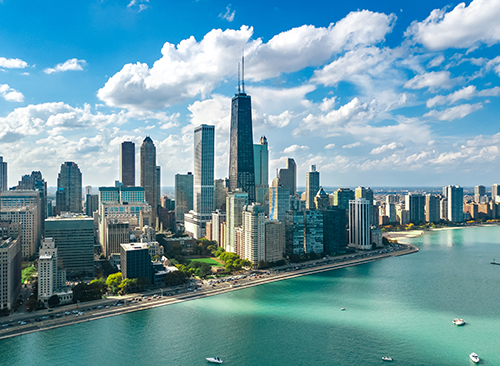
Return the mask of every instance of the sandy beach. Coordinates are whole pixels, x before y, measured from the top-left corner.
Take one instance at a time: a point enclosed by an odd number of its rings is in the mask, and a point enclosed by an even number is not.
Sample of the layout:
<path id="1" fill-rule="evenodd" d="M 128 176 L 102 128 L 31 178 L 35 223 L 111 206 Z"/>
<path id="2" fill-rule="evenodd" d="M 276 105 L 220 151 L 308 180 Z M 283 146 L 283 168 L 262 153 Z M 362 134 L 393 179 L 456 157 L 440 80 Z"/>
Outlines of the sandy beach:
<path id="1" fill-rule="evenodd" d="M 34 332 L 100 319 L 111 316 L 158 307 L 215 295 L 250 287 L 316 273 L 328 271 L 418 252 L 418 248 L 412 245 L 404 244 L 395 244 L 389 248 L 334 257 L 282 267 L 278 269 L 254 271 L 255 275 L 240 279 L 230 282 L 226 282 L 211 286 L 204 281 L 198 280 L 195 288 L 190 291 L 184 288 L 156 290 L 141 294 L 135 294 L 124 296 L 119 296 L 85 303 L 68 305 L 53 309 L 37 311 L 29 314 L 17 314 L 6 317 L 0 319 L 0 340 Z M 163 297 L 152 298 L 156 294 L 163 294 Z M 28 324 L 20 325 L 19 321 L 24 321 Z M 124 303 L 121 305 L 116 305 L 119 300 Z M 416 235 L 407 232 L 403 234 Z M 37 317 L 41 321 L 36 321 Z"/>

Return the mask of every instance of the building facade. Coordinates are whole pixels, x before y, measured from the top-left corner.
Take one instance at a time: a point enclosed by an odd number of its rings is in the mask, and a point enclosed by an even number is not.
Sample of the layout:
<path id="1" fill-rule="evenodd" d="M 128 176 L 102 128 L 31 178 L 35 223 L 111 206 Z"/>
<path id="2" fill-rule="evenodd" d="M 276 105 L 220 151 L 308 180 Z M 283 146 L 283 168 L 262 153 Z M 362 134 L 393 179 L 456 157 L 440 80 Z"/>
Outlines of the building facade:
<path id="1" fill-rule="evenodd" d="M 254 160 L 255 176 L 256 198 L 256 202 L 260 203 L 264 208 L 266 210 L 268 202 L 269 180 L 268 175 L 269 156 L 267 139 L 264 135 L 259 139 L 259 143 L 254 145 Z"/>
<path id="2" fill-rule="evenodd" d="M 120 249 L 120 256 L 122 277 L 130 279 L 137 278 L 146 278 L 150 284 L 151 278 L 151 260 L 147 243 L 132 243 L 128 244 L 121 244 Z"/>
<path id="3" fill-rule="evenodd" d="M 188 213 L 191 210 L 193 210 L 193 197 L 194 193 L 193 188 L 193 184 L 194 182 L 192 173 L 188 172 L 187 174 L 175 174 L 175 214 L 177 222 L 184 222 L 184 214 Z"/>
<path id="4" fill-rule="evenodd" d="M 238 92 L 232 99 L 231 106 L 230 146 L 229 167 L 229 191 L 235 191 L 238 187 L 244 192 L 248 193 L 249 202 L 255 202 L 255 180 L 254 157 L 252 117 L 251 99 L 250 95 L 246 94 L 243 85 L 243 90 Z"/>
<path id="5" fill-rule="evenodd" d="M 120 181 L 124 187 L 135 187 L 135 143 L 130 141 L 126 141 L 122 142 L 120 150 Z"/>
<path id="6" fill-rule="evenodd" d="M 356 198 L 355 200 L 351 200 L 349 204 L 349 246 L 363 250 L 367 250 L 372 249 L 370 232 L 371 222 L 371 208 L 373 204 L 365 198 Z"/>
<path id="7" fill-rule="evenodd" d="M 7 162 L 3 161 L 3 158 L 4 157 L 0 156 L 0 193 L 1 193 L 8 190 L 8 169 Z"/>
<path id="8" fill-rule="evenodd" d="M 45 238 L 42 242 L 39 255 L 38 264 L 38 299 L 48 306 L 48 301 L 53 295 L 57 295 L 61 304 L 68 303 L 72 301 L 72 291 L 66 287 L 66 271 L 62 269 L 58 268 L 58 262 L 57 251 L 58 251 L 52 238 Z"/>
<path id="9" fill-rule="evenodd" d="M 82 213 L 82 174 L 77 164 L 73 162 L 64 162 L 61 166 L 57 181 L 57 187 L 59 195 L 56 196 L 56 200 L 60 200 L 56 204 L 57 212 L 54 214 L 58 215 L 63 212 Z"/>
<path id="10" fill-rule="evenodd" d="M 320 180 L 319 173 L 316 169 L 316 165 L 311 165 L 310 171 L 306 173 L 306 210 L 314 210 L 315 208 L 314 199 L 319 190 L 320 186 Z"/>
<path id="11" fill-rule="evenodd" d="M 265 216 L 264 209 L 261 205 L 253 203 L 249 205 L 244 206 L 242 213 L 242 247 L 243 259 L 247 259 L 253 263 L 254 267 L 256 267 L 259 261 L 265 261 Z"/>
<path id="12" fill-rule="evenodd" d="M 153 217 L 156 217 L 157 207 L 159 203 L 159 197 L 157 193 L 157 189 L 156 150 L 155 146 L 151 138 L 149 136 L 144 139 L 140 149 L 140 186 L 144 188 L 145 200 L 151 205 L 153 213 Z"/>
<path id="13" fill-rule="evenodd" d="M 14 307 L 21 289 L 22 254 L 21 247 L 21 237 L 10 237 L 4 239 L 0 236 L 0 309 L 5 309 L 12 310 Z"/>

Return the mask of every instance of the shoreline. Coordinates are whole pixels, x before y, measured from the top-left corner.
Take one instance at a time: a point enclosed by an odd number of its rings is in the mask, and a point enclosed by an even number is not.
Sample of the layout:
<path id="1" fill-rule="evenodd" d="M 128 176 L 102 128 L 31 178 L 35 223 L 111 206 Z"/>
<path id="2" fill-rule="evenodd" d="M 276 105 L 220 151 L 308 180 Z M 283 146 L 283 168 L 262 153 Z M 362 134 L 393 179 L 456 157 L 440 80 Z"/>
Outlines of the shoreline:
<path id="1" fill-rule="evenodd" d="M 364 253 L 356 253 L 365 257 L 353 258 L 351 254 L 340 257 L 334 257 L 327 262 L 331 262 L 334 258 L 334 263 L 325 263 L 321 260 L 314 261 L 314 266 L 309 262 L 298 264 L 279 271 L 272 275 L 261 275 L 254 279 L 238 280 L 238 287 L 233 287 L 228 283 L 219 285 L 215 288 L 204 284 L 201 291 L 177 294 L 171 297 L 161 297 L 157 299 L 150 299 L 140 303 L 126 303 L 121 306 L 111 306 L 107 309 L 87 310 L 78 318 L 73 314 L 58 318 L 44 320 L 35 324 L 34 320 L 27 325 L 16 325 L 0 330 L 0 340 L 37 332 L 105 318 L 109 317 L 183 302 L 216 295 L 238 290 L 299 277 L 358 265 L 377 261 L 388 258 L 411 254 L 419 251 L 419 248 L 413 245 L 404 243 L 397 243 L 404 248 L 387 252 L 380 250 Z M 110 299 L 93 301 L 79 304 L 81 309 L 94 306 L 98 304 L 110 305 L 120 300 L 128 301 L 138 297 L 143 298 L 144 294 L 134 294 Z M 53 309 L 53 312 L 58 314 L 74 310 L 76 304 Z M 31 313 L 29 318 L 40 317 L 51 315 L 47 310 L 42 310 L 35 314 Z M 16 315 L 6 323 L 16 322 L 18 318 L 28 318 L 27 316 Z M 277 270 L 260 270 L 264 273 Z M 170 290 L 165 293 L 176 290 Z"/>

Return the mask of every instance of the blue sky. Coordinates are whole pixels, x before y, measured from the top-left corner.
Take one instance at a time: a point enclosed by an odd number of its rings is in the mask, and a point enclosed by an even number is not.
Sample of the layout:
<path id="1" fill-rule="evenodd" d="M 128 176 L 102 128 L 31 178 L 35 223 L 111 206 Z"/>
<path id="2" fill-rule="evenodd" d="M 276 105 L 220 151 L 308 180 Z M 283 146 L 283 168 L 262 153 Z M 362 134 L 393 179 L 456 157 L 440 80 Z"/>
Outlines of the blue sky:
<path id="1" fill-rule="evenodd" d="M 289 156 L 298 163 L 299 185 L 305 184 L 305 174 L 310 164 L 317 164 L 323 186 L 391 186 L 490 185 L 499 181 L 500 145 L 500 21 L 500 2 L 489 0 L 460 2 L 435 1 L 267 1 L 235 2 L 202 0 L 170 1 L 142 0 L 62 1 L 0 0 L 0 154 L 9 164 L 9 185 L 15 185 L 21 175 L 40 169 L 50 186 L 55 186 L 60 163 L 74 160 L 82 169 L 84 185 L 111 185 L 118 176 L 119 144 L 127 139 L 136 142 L 137 150 L 145 136 L 150 135 L 157 148 L 157 159 L 162 168 L 162 186 L 173 186 L 174 174 L 192 171 L 193 127 L 202 123 L 216 125 L 216 178 L 227 177 L 230 101 L 236 90 L 238 61 L 244 49 L 246 90 L 252 97 L 255 142 L 265 134 L 270 146 L 270 179 Z"/>

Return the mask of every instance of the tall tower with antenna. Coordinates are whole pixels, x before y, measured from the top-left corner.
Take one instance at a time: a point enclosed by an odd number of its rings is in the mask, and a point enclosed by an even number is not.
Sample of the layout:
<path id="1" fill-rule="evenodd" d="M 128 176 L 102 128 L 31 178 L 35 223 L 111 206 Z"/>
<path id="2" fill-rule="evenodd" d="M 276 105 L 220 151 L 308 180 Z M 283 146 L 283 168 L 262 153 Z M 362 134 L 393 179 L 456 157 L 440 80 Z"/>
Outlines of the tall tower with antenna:
<path id="1" fill-rule="evenodd" d="M 231 113 L 230 140 L 229 188 L 230 192 L 239 188 L 244 192 L 248 193 L 250 202 L 255 202 L 255 182 L 254 159 L 253 136 L 251 102 L 251 97 L 245 93 L 244 82 L 244 56 L 242 56 L 241 69 L 241 88 L 240 85 L 240 69 L 238 64 L 238 93 L 232 98 Z"/>

